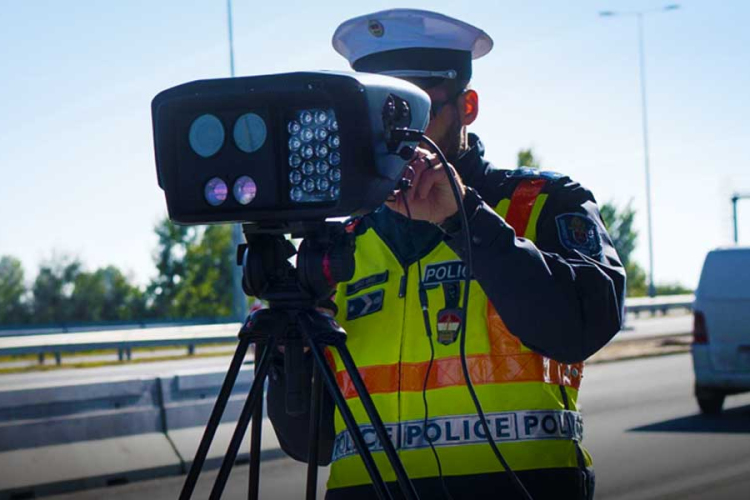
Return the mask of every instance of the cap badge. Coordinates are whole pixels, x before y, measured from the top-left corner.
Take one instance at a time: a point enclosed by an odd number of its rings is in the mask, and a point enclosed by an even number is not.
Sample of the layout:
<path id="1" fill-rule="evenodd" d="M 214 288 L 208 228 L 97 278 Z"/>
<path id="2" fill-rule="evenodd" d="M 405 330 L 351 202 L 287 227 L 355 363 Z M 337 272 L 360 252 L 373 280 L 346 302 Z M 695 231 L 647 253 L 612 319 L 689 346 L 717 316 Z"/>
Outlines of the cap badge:
<path id="1" fill-rule="evenodd" d="M 368 30 L 372 36 L 379 38 L 384 35 L 384 26 L 379 21 L 375 20 L 370 20 L 368 23 Z"/>

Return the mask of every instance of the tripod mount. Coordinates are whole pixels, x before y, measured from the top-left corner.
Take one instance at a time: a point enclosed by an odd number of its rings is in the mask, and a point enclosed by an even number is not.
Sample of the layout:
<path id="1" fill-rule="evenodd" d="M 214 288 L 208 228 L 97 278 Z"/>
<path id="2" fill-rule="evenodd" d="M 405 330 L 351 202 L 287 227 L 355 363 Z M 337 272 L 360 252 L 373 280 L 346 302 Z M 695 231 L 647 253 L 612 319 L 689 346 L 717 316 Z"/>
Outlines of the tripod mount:
<path id="1" fill-rule="evenodd" d="M 237 256 L 243 270 L 243 288 L 245 293 L 268 301 L 270 307 L 251 314 L 240 329 L 239 342 L 180 495 L 181 500 L 191 499 L 199 476 L 250 344 L 255 344 L 255 376 L 209 498 L 215 500 L 221 497 L 248 426 L 251 422 L 250 477 L 248 496 L 250 500 L 258 500 L 264 386 L 273 357 L 281 355 L 279 347 L 283 346 L 284 370 L 286 381 L 285 410 L 291 415 L 304 414 L 307 410 L 309 376 L 304 370 L 305 347 L 309 348 L 313 361 L 306 499 L 312 500 L 316 498 L 320 415 L 324 386 L 334 400 L 369 475 L 379 500 L 392 500 L 391 494 L 378 469 L 361 431 L 336 381 L 334 372 L 325 359 L 324 350 L 327 346 L 336 348 L 393 470 L 405 499 L 414 500 L 418 497 L 346 345 L 346 333 L 331 317 L 316 310 L 317 303 L 330 297 L 338 283 L 352 278 L 354 271 L 354 236 L 348 232 L 344 224 L 335 222 L 312 222 L 286 226 L 260 227 L 254 224 L 243 224 L 243 230 L 247 243 L 239 246 Z M 284 236 L 287 232 L 303 238 L 299 251 Z M 297 254 L 297 267 L 292 266 L 288 260 Z"/>

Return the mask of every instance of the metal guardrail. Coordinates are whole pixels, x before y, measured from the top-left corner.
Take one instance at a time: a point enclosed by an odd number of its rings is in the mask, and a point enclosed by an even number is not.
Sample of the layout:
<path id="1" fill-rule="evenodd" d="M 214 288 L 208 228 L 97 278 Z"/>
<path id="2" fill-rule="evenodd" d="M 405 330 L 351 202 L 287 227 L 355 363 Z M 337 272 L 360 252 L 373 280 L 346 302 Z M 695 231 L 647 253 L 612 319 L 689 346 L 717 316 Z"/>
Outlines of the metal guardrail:
<path id="1" fill-rule="evenodd" d="M 180 326 L 162 326 L 166 323 L 145 324 L 141 323 L 127 325 L 119 323 L 111 325 L 107 328 L 102 325 L 92 326 L 81 325 L 76 327 L 76 333 L 60 333 L 59 327 L 46 329 L 34 327 L 27 330 L 19 329 L 12 330 L 13 334 L 7 335 L 10 330 L 0 331 L 0 356 L 4 355 L 37 354 L 40 362 L 44 362 L 44 354 L 53 353 L 57 364 L 61 363 L 62 354 L 96 350 L 117 350 L 119 360 L 131 359 L 132 348 L 145 347 L 186 346 L 189 354 L 194 354 L 195 345 L 235 341 L 241 323 L 201 324 L 184 324 Z M 626 312 L 637 314 L 644 312 L 665 313 L 674 309 L 690 309 L 694 300 L 694 295 L 675 295 L 669 296 L 634 298 L 626 298 Z"/>
<path id="2" fill-rule="evenodd" d="M 626 312 L 637 314 L 644 312 L 649 312 L 653 313 L 660 312 L 664 314 L 673 309 L 691 309 L 695 298 L 694 294 L 688 294 L 684 295 L 678 295 L 650 297 L 635 297 L 626 299 Z"/>
<path id="3" fill-rule="evenodd" d="M 44 355 L 51 352 L 54 356 L 57 364 L 61 364 L 62 354 L 98 350 L 118 350 L 118 359 L 122 360 L 131 358 L 133 348 L 144 347 L 187 346 L 188 354 L 193 354 L 196 345 L 236 341 L 240 323 L 229 323 L 227 324 L 169 327 L 146 329 L 114 330 L 88 332 L 53 334 L 23 335 L 11 337 L 0 337 L 0 356 L 34 354 L 38 356 L 41 364 L 44 360 Z"/>

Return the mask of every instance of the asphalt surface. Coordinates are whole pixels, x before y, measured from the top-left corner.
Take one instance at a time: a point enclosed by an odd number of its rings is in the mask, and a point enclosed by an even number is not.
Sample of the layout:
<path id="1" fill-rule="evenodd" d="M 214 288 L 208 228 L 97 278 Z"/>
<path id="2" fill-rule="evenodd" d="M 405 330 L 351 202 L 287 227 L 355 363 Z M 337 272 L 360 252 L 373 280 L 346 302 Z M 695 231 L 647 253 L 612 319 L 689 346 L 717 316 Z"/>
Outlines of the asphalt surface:
<path id="1" fill-rule="evenodd" d="M 723 415 L 716 417 L 699 416 L 692 394 L 693 375 L 690 355 L 678 355 L 587 366 L 581 394 L 585 423 L 584 445 L 593 453 L 597 474 L 597 500 L 678 499 L 747 500 L 750 496 L 750 394 L 728 397 Z M 304 499 L 305 466 L 287 459 L 262 463 L 261 499 Z M 177 499 L 183 480 L 181 476 L 54 497 L 59 500 L 108 498 L 112 500 Z M 247 466 L 237 466 L 223 496 L 228 499 L 247 497 Z M 204 473 L 193 498 L 207 498 L 216 472 Z M 319 482 L 321 497 L 326 470 L 321 468 Z"/>

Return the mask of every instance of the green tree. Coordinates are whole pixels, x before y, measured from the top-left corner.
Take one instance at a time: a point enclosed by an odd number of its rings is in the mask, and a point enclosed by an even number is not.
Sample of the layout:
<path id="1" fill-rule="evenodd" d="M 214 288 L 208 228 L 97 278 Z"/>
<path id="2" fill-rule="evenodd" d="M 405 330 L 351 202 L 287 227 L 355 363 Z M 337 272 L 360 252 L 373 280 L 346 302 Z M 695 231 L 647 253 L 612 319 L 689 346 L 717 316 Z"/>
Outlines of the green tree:
<path id="1" fill-rule="evenodd" d="M 108 266 L 92 272 L 81 272 L 75 277 L 73 291 L 70 298 L 73 321 L 129 321 L 140 320 L 146 316 L 145 294 L 137 287 L 131 284 L 128 278 L 115 266 Z"/>
<path id="2" fill-rule="evenodd" d="M 2 256 L 0 259 L 0 324 L 20 324 L 29 322 L 30 318 L 30 312 L 29 305 L 27 301 L 27 291 L 25 283 L 24 271 L 20 260 L 11 256 Z"/>
<path id="3" fill-rule="evenodd" d="M 641 296 L 646 294 L 647 288 L 645 271 L 637 263 L 632 260 L 632 254 L 636 247 L 638 239 L 638 234 L 634 227 L 635 212 L 631 201 L 623 208 L 619 208 L 612 202 L 605 203 L 600 206 L 600 213 L 617 252 L 626 271 L 628 281 L 627 286 L 627 292 L 629 296 Z"/>
<path id="4" fill-rule="evenodd" d="M 33 300 L 33 317 L 35 323 L 61 323 L 73 321 L 74 316 L 71 307 L 71 299 L 75 286 L 75 279 L 81 271 L 81 264 L 78 259 L 63 255 L 53 255 L 51 258 L 41 264 L 38 274 L 32 286 Z"/>
<path id="5" fill-rule="evenodd" d="M 228 225 L 212 225 L 205 228 L 197 241 L 192 242 L 187 248 L 184 260 L 184 278 L 176 292 L 172 309 L 173 314 L 180 318 L 209 317 L 226 317 L 232 315 L 232 274 L 234 267 L 234 250 L 232 244 L 232 228 Z"/>
<path id="6" fill-rule="evenodd" d="M 193 227 L 175 225 L 166 217 L 153 228 L 158 238 L 158 245 L 154 255 L 154 259 L 157 270 L 157 275 L 151 282 L 147 289 L 147 297 L 149 304 L 149 314 L 154 317 L 164 318 L 173 316 L 173 305 L 176 297 L 183 286 L 186 272 L 185 265 L 185 257 L 188 247 L 196 241 L 196 231 Z"/>
<path id="7" fill-rule="evenodd" d="M 523 149 L 518 152 L 517 159 L 517 168 L 527 167 L 530 168 L 540 168 L 540 161 L 535 157 L 532 147 L 527 149 Z"/>

